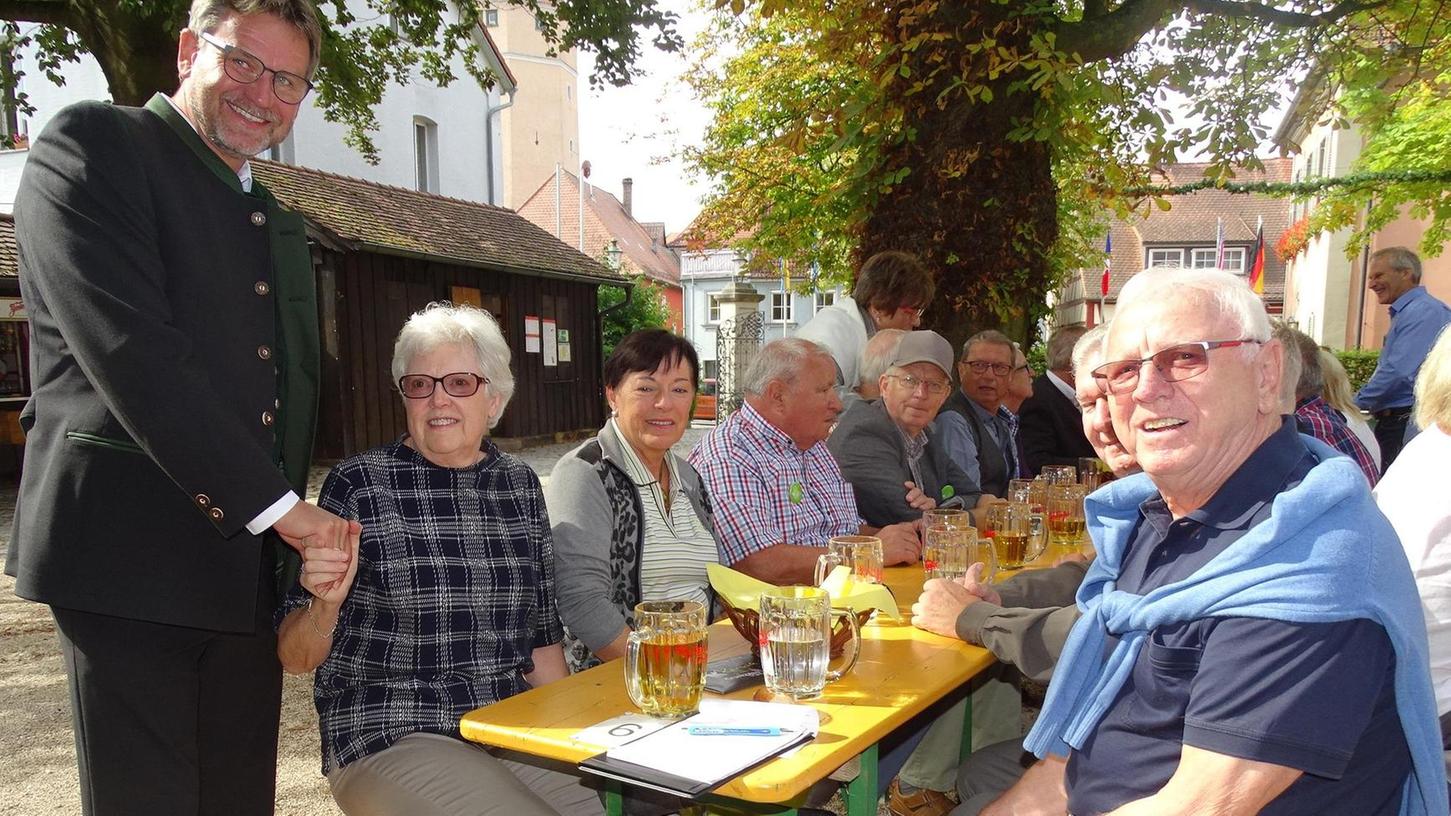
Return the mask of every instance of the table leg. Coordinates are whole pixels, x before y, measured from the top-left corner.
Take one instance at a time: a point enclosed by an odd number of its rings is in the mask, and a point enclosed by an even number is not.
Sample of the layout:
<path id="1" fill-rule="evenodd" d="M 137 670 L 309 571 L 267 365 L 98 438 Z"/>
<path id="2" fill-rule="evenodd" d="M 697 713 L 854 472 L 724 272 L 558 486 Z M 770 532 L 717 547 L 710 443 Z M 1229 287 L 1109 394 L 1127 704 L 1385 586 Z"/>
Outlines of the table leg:
<path id="1" fill-rule="evenodd" d="M 846 816 L 875 816 L 877 809 L 878 745 L 873 743 L 860 755 L 860 772 L 841 792 L 846 805 Z"/>
<path id="2" fill-rule="evenodd" d="M 964 710 L 963 721 L 962 742 L 960 750 L 960 761 L 964 761 L 972 752 L 972 697 L 970 693 L 964 699 Z"/>
<path id="3" fill-rule="evenodd" d="M 622 782 L 614 779 L 607 778 L 603 780 L 605 784 L 605 807 L 606 816 L 623 816 Z"/>

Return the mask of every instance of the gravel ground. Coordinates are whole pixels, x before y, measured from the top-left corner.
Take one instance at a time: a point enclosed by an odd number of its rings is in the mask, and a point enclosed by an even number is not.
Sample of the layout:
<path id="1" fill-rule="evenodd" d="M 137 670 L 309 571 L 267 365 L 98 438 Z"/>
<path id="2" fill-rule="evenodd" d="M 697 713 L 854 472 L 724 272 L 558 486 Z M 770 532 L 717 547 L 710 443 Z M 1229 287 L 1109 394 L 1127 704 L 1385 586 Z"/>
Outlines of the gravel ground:
<path id="1" fill-rule="evenodd" d="M 64 669 L 56 644 L 53 623 L 46 607 L 16 598 L 11 577 L 0 575 L 0 741 L 6 760 L 0 763 L 0 813 L 21 816 L 67 816 L 80 812 L 74 749 Z M 320 753 L 316 714 L 311 697 L 311 675 L 285 677 L 279 745 L 276 812 L 281 816 L 339 816 L 320 773 Z M 577 442 L 528 448 L 518 454 L 546 481 L 554 463 Z M 0 486 L 0 544 L 8 546 L 16 495 L 14 484 Z M 687 432 L 682 444 L 686 450 L 705 434 L 705 427 L 696 427 Z M 311 482 L 314 491 L 321 485 L 323 470 L 316 471 Z"/>

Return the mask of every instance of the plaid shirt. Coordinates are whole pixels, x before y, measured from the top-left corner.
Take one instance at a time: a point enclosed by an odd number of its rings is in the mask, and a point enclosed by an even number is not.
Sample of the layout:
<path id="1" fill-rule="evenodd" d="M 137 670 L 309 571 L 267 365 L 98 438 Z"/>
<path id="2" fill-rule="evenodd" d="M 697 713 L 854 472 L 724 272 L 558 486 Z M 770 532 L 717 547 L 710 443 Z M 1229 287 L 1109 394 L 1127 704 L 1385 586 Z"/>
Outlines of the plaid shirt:
<path id="1" fill-rule="evenodd" d="M 735 564 L 753 553 L 781 543 L 824 547 L 829 537 L 859 532 L 861 523 L 853 493 L 823 441 L 802 452 L 789 437 L 763 418 L 747 403 L 698 443 L 688 458 L 699 473 L 716 506 L 715 522 L 722 563 Z"/>
<path id="2" fill-rule="evenodd" d="M 486 459 L 470 468 L 454 469 L 434 466 L 400 440 L 343 461 L 331 471 L 321 491 L 319 506 L 363 524 L 357 576 L 341 611 L 330 654 L 315 672 L 314 696 L 320 719 L 324 774 L 386 748 L 403 736 L 420 731 L 458 736 L 460 716 L 470 710 L 527 690 L 533 649 L 560 642 L 563 636 L 556 609 L 551 533 L 539 480 L 529 467 L 486 442 Z M 308 593 L 298 584 L 287 595 L 278 619 L 306 603 Z"/>
<path id="3" fill-rule="evenodd" d="M 1371 487 L 1377 484 L 1379 473 L 1374 461 L 1366 449 L 1346 423 L 1342 415 L 1319 396 L 1299 401 L 1295 411 L 1296 424 L 1301 432 L 1312 436 L 1333 447 L 1353 459 L 1364 473 Z"/>

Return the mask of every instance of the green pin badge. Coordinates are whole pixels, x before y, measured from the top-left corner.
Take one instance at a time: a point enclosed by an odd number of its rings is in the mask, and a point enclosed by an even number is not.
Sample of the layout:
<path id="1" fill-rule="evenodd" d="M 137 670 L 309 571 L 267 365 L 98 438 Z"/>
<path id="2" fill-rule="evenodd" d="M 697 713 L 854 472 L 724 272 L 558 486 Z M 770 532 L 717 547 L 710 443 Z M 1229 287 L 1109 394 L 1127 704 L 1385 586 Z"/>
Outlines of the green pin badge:
<path id="1" fill-rule="evenodd" d="M 791 504 L 796 505 L 802 504 L 803 496 L 803 490 L 802 485 L 798 482 L 794 482 L 790 484 L 788 491 L 788 497 Z"/>
<path id="2" fill-rule="evenodd" d="M 941 490 L 941 499 L 945 501 L 951 499 L 955 494 L 955 488 L 950 484 L 943 486 Z"/>

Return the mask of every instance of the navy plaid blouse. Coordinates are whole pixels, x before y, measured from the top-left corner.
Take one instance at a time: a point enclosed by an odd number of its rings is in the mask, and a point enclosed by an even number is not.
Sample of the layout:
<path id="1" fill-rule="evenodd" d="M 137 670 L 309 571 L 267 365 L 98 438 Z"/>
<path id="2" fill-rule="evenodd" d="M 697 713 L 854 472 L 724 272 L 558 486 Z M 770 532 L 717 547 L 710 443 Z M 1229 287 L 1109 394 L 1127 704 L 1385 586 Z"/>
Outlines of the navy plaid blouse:
<path id="1" fill-rule="evenodd" d="M 486 441 L 484 460 L 470 468 L 452 469 L 432 464 L 399 440 L 343 461 L 331 471 L 321 491 L 319 506 L 363 524 L 358 573 L 341 610 L 330 654 L 314 673 L 314 697 L 320 720 L 324 774 L 383 749 L 409 733 L 428 732 L 459 736 L 459 719 L 465 712 L 527 690 L 533 649 L 561 642 L 563 634 L 556 610 L 551 532 L 538 476 L 527 466 Z M 278 619 L 306 603 L 310 593 L 297 584 L 285 600 Z"/>

